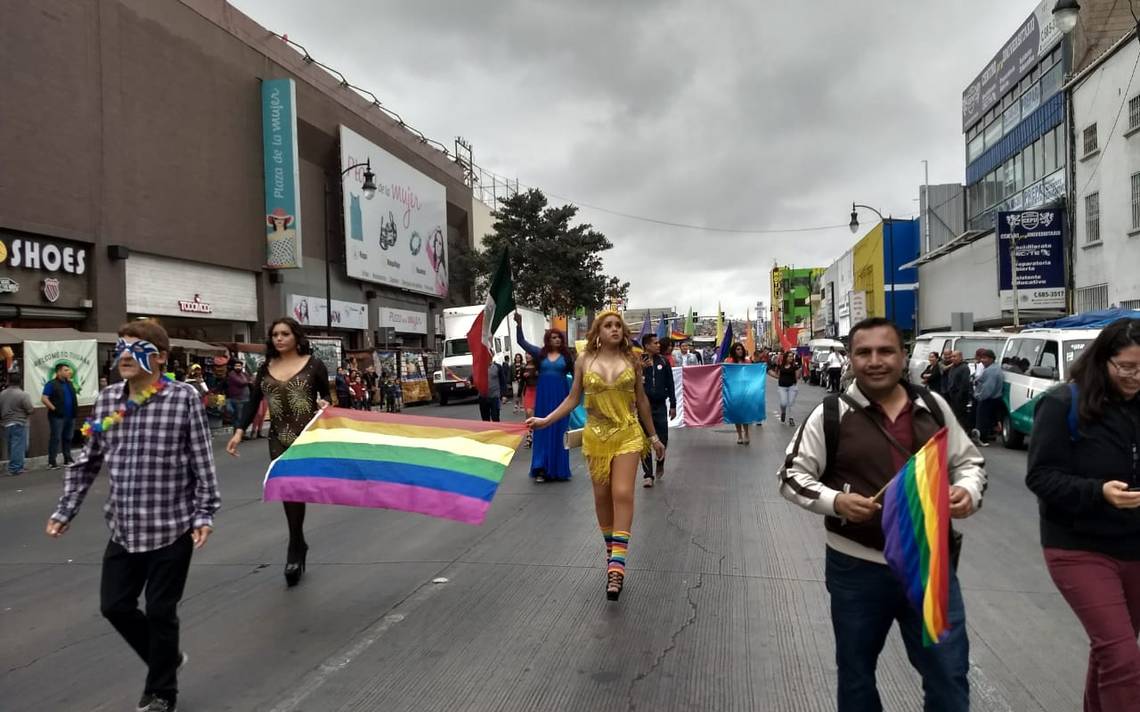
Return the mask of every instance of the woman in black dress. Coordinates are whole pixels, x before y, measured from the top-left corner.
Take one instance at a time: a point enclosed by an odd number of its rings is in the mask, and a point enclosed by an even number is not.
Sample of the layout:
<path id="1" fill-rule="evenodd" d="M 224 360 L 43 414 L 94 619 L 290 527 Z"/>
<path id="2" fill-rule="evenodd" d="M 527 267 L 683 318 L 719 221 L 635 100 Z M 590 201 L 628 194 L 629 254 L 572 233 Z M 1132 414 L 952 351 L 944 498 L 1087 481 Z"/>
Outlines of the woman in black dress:
<path id="1" fill-rule="evenodd" d="M 243 416 L 226 448 L 227 452 L 236 457 L 245 430 L 249 427 L 263 399 L 268 403 L 270 420 L 269 449 L 271 459 L 276 459 L 287 449 L 319 410 L 328 406 L 330 397 L 328 373 L 324 364 L 311 353 L 311 348 L 298 323 L 293 318 L 282 318 L 272 324 L 266 346 L 266 359 L 259 371 L 253 385 L 250 401 Z M 297 585 L 304 573 L 307 549 L 303 531 L 305 502 L 283 502 L 289 533 L 285 578 L 289 586 Z"/>

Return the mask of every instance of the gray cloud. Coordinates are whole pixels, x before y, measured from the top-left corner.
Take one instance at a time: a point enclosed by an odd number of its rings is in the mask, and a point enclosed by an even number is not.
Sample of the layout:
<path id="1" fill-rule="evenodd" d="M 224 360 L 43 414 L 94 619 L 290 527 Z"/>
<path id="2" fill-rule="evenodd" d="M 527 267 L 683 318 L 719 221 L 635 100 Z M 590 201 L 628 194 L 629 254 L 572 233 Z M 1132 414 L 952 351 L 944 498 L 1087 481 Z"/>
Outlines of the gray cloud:
<path id="1" fill-rule="evenodd" d="M 964 169 L 960 92 L 1033 8 L 1034 2 L 899 0 L 780 0 L 573 2 L 543 1 L 378 3 L 362 0 L 317 3 L 270 0 L 230 0 L 259 23 L 304 44 L 313 55 L 373 92 L 423 132 L 447 144 L 458 134 L 473 142 L 477 164 L 560 196 L 623 212 L 698 225 L 751 228 L 845 225 L 852 199 L 900 216 L 914 215 L 924 159 L 930 160 L 932 182 L 962 181 Z M 768 296 L 767 273 L 773 262 L 824 267 L 855 243 L 846 226 L 824 232 L 740 235 L 667 228 L 582 208 L 580 217 L 608 234 L 616 248 L 605 257 L 608 270 L 632 282 L 634 305 L 713 308 L 719 300 L 734 315 Z"/>

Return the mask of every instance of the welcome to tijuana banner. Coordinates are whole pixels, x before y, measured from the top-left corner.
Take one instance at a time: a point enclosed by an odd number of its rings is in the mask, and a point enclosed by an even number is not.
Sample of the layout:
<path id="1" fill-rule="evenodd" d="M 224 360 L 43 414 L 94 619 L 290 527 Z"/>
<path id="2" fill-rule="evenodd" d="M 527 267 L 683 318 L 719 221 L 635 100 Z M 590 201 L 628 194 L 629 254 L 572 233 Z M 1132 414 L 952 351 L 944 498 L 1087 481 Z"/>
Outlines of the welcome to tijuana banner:
<path id="1" fill-rule="evenodd" d="M 25 341 L 23 345 L 24 349 L 24 389 L 33 396 L 33 402 L 38 407 L 42 407 L 39 396 L 47 382 L 55 378 L 55 371 L 57 364 L 64 364 L 71 367 L 74 374 L 73 381 L 79 405 L 91 405 L 95 400 L 98 393 L 97 360 L 97 342 L 93 340 L 73 340 L 71 341 Z"/>
<path id="2" fill-rule="evenodd" d="M 378 190 L 371 201 L 363 195 L 364 167 L 353 169 L 343 178 L 343 199 L 347 273 L 351 277 L 436 296 L 446 296 L 448 292 L 448 265 L 446 231 L 446 195 L 444 186 L 406 164 L 350 129 L 340 126 L 341 164 L 344 168 L 369 161 Z"/>

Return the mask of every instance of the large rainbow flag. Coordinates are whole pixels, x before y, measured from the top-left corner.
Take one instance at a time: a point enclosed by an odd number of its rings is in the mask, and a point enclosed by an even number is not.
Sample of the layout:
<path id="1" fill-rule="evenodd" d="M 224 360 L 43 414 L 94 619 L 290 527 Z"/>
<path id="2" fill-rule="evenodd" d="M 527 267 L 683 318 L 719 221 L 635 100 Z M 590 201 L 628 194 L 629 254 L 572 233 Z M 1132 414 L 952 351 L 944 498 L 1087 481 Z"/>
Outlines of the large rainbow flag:
<path id="1" fill-rule="evenodd" d="M 882 526 L 885 537 L 884 554 L 888 565 L 904 586 L 908 600 L 923 617 L 923 645 L 936 645 L 949 631 L 949 592 L 950 570 L 949 538 L 950 528 L 947 446 L 948 430 L 944 427 L 916 452 L 884 490 Z"/>
<path id="2" fill-rule="evenodd" d="M 523 424 L 482 422 L 343 409 L 330 406 L 319 413 L 282 455 L 271 463 L 264 482 L 265 501 L 288 501 L 394 509 L 450 519 L 471 524 L 482 524 L 502 477 L 527 430 Z"/>

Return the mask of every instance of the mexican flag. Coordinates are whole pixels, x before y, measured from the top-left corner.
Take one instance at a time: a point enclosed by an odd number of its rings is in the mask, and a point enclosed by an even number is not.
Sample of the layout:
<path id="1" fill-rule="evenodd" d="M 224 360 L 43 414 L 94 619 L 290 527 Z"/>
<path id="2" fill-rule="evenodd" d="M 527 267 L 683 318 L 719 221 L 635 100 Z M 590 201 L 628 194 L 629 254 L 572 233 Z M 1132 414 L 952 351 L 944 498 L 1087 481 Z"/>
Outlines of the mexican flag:
<path id="1" fill-rule="evenodd" d="M 488 391 L 488 372 L 493 356 L 493 334 L 508 314 L 516 308 L 514 299 L 508 251 L 504 250 L 501 260 L 493 276 L 484 310 L 477 317 L 467 335 L 469 349 L 472 355 L 472 379 L 479 393 L 485 396 Z"/>

